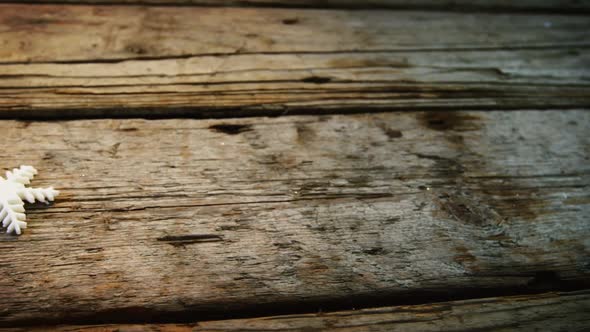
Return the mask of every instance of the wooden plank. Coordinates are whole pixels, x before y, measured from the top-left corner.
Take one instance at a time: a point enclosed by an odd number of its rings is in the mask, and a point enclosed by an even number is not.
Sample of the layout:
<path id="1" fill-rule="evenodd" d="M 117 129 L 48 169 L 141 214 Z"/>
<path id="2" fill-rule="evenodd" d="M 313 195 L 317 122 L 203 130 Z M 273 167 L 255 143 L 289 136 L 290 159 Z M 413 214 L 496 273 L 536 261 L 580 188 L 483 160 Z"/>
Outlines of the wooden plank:
<path id="1" fill-rule="evenodd" d="M 171 332 L 240 331 L 380 331 L 386 332 L 407 331 L 515 331 L 580 331 L 589 329 L 590 291 L 579 291 L 566 293 L 549 293 L 537 295 L 489 298 L 473 300 L 444 302 L 431 304 L 373 308 L 367 309 L 326 313 L 292 315 L 216 321 L 207 321 L 189 324 L 105 325 L 83 326 L 57 326 L 34 328 L 30 327 L 24 328 L 0 329 L 5 332 L 36 331 L 71 331 L 94 332 L 118 331 L 125 332 Z"/>
<path id="2" fill-rule="evenodd" d="M 77 64 L 36 64 L 0 66 L 0 117 L 51 117 L 171 115 L 218 116 L 323 112 L 364 109 L 503 109 L 565 107 L 569 108 L 590 105 L 590 53 L 581 50 L 573 55 L 570 50 L 534 51 L 502 51 L 408 52 L 376 53 L 249 55 L 209 56 L 170 60 L 139 60 L 111 63 Z"/>
<path id="3" fill-rule="evenodd" d="M 212 54 L 342 52 L 455 50 L 556 48 L 589 47 L 590 41 L 587 32 L 590 28 L 588 16 L 505 14 L 473 14 L 445 12 L 353 10 L 317 10 L 261 8 L 239 8 L 110 6 L 42 5 L 0 4 L 0 29 L 3 46 L 0 50 L 1 63 L 75 61 L 86 62 L 143 58 L 184 57 Z"/>
<path id="4" fill-rule="evenodd" d="M 397 113 L 218 120 L 81 120 L 62 122 L 0 121 L 4 144 L 0 156 L 6 168 L 30 163 L 40 170 L 35 186 L 53 185 L 63 192 L 53 206 L 27 206 L 29 227 L 22 236 L 0 235 L 0 325 L 82 321 L 131 321 L 182 313 L 196 320 L 203 312 L 237 313 L 255 308 L 281 308 L 295 303 L 310 307 L 335 302 L 418 296 L 425 293 L 453 294 L 481 289 L 491 290 L 534 287 L 548 283 L 551 288 L 587 283 L 589 279 L 590 212 L 589 111 L 554 111 Z"/>
<path id="5" fill-rule="evenodd" d="M 498 0 L 381 0 L 27 0 L 31 3 L 62 3 L 85 4 L 133 4 L 156 5 L 184 5 L 217 6 L 251 6 L 274 7 L 301 7 L 324 8 L 378 8 L 401 9 L 426 9 L 449 10 L 483 10 L 506 11 L 524 10 L 529 11 L 568 12 L 575 13 L 581 11 L 588 11 L 590 7 L 590 1 L 584 0 L 524 0 L 518 1 Z M 0 2 L 17 2 L 13 0 L 1 0 Z"/>
<path id="6" fill-rule="evenodd" d="M 590 56 L 588 52 L 590 21 L 584 16 L 542 15 L 504 15 L 398 11 L 297 10 L 293 9 L 66 6 L 0 5 L 0 38 L 4 41 L 0 53 L 0 116 L 6 118 L 25 117 L 142 116 L 180 115 L 203 116 L 251 115 L 382 109 L 472 109 L 575 108 L 589 106 Z"/>

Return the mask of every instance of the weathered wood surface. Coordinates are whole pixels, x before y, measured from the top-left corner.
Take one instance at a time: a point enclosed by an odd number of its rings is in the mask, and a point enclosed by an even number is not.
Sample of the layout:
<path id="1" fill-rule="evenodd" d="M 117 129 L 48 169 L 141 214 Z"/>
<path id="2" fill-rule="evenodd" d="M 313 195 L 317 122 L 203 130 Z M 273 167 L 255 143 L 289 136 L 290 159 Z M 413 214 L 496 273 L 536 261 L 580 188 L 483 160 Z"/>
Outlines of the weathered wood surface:
<path id="1" fill-rule="evenodd" d="M 485 109 L 574 108 L 590 106 L 590 54 L 590 21 L 587 16 L 504 14 L 461 14 L 445 12 L 314 10 L 255 8 L 201 8 L 112 6 L 0 5 L 0 117 L 51 117 L 167 115 L 219 116 L 391 109 Z"/>
<path id="2" fill-rule="evenodd" d="M 470 14 L 446 12 L 351 10 L 309 10 L 299 9 L 114 6 L 35 5 L 2 4 L 0 8 L 0 28 L 3 46 L 0 52 L 1 63 L 75 61 L 85 62 L 139 58 L 184 57 L 210 54 L 341 52 L 399 51 L 408 50 L 422 51 L 467 49 L 474 50 L 566 48 L 589 47 L 590 41 L 587 32 L 590 27 L 587 16 L 516 14 Z"/>
<path id="3" fill-rule="evenodd" d="M 523 10 L 530 11 L 566 12 L 577 13 L 590 10 L 590 1 L 586 0 L 522 0 L 518 1 L 504 0 L 28 0 L 29 3 L 55 3 L 96 4 L 125 4 L 190 5 L 221 6 L 252 6 L 275 7 L 301 7 L 324 8 L 378 8 L 401 9 L 427 9 L 450 10 L 482 10 L 505 11 Z M 7 3 L 18 2 L 14 0 L 0 0 Z"/>
<path id="4" fill-rule="evenodd" d="M 406 331 L 582 331 L 590 329 L 590 293 L 586 291 L 565 293 L 550 293 L 538 295 L 488 298 L 473 300 L 445 302 L 431 304 L 373 308 L 360 310 L 326 313 L 280 316 L 218 321 L 207 321 L 190 324 L 173 324 L 68 326 L 51 327 L 51 331 L 112 332 L 195 332 L 218 331 L 379 331 L 387 332 Z M 36 331 L 46 331 L 49 327 L 31 328 L 22 329 L 0 329 L 5 332 Z"/>
<path id="5" fill-rule="evenodd" d="M 255 308 L 277 309 L 295 303 L 314 309 L 314 304 L 348 301 L 352 304 L 364 298 L 394 299 L 428 292 L 450 294 L 471 289 L 502 289 L 550 283 L 553 288 L 563 283 L 588 283 L 590 276 L 589 251 L 590 179 L 590 112 L 569 111 L 397 113 L 216 120 L 81 120 L 62 122 L 0 121 L 5 146 L 0 153 L 4 165 L 33 164 L 42 171 L 34 182 L 35 186 L 54 185 L 63 192 L 53 207 L 28 207 L 29 229 L 21 236 L 0 235 L 0 325 L 77 321 L 131 321 L 183 313 L 197 321 L 201 312 L 238 312 Z"/>
<path id="6" fill-rule="evenodd" d="M 590 52 L 572 53 L 567 50 L 551 51 L 513 51 L 479 52 L 467 51 L 423 53 L 408 52 L 359 54 L 287 55 L 245 55 L 211 56 L 172 60 L 130 61 L 108 64 L 40 64 L 0 66 L 0 117 L 50 117 L 166 115 L 229 116 L 233 115 L 282 114 L 301 112 L 328 112 L 364 109 L 503 109 L 565 107 L 569 108 L 590 105 Z"/>

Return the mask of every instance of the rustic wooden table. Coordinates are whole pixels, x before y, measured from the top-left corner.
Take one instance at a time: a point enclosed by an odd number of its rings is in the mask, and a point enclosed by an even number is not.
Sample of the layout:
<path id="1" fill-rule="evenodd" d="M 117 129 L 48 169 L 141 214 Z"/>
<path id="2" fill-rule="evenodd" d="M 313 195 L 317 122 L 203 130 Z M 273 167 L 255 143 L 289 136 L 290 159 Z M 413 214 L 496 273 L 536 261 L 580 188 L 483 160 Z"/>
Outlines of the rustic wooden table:
<path id="1" fill-rule="evenodd" d="M 4 170 L 27 163 L 40 169 L 35 186 L 55 185 L 62 193 L 53 205 L 27 205 L 29 226 L 21 236 L 0 234 L 0 325 L 2 331 L 60 330 L 109 331 L 288 331 L 590 330 L 590 112 L 590 1 L 540 1 L 268 0 L 93 0 L 55 3 L 0 4 L 0 157 Z"/>

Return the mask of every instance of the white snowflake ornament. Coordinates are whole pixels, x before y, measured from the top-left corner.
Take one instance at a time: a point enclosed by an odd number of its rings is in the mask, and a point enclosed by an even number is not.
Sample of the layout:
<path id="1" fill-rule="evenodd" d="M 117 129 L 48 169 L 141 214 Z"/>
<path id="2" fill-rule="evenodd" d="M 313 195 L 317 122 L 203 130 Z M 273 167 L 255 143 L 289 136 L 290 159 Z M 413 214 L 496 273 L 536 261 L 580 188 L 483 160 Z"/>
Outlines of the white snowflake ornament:
<path id="1" fill-rule="evenodd" d="M 51 187 L 47 188 L 26 188 L 25 185 L 29 184 L 37 172 L 37 170 L 31 166 L 22 166 L 19 168 L 6 172 L 6 179 L 0 177 L 0 219 L 3 227 L 7 227 L 7 233 L 16 232 L 14 233 L 21 235 L 21 230 L 27 227 L 23 198 L 30 203 L 37 201 L 46 203 L 53 200 L 60 193 Z"/>

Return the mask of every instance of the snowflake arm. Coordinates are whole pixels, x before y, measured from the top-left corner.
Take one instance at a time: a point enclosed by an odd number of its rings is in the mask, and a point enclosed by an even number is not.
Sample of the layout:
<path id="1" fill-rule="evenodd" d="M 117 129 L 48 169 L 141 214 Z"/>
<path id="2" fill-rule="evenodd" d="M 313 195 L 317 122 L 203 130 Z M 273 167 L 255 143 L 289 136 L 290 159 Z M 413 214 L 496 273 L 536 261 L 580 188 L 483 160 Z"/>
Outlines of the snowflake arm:
<path id="1" fill-rule="evenodd" d="M 2 222 L 2 226 L 7 228 L 7 233 L 15 232 L 17 234 L 21 234 L 21 230 L 27 226 L 23 199 L 30 203 L 37 201 L 46 203 L 53 200 L 60 193 L 51 187 L 47 188 L 26 188 L 25 185 L 29 184 L 37 172 L 37 170 L 31 166 L 22 166 L 19 168 L 6 172 L 6 179 L 0 178 L 0 219 Z"/>
<path id="2" fill-rule="evenodd" d="M 0 213 L 0 220 L 2 220 L 2 226 L 7 228 L 7 233 L 15 232 L 17 234 L 21 234 L 21 229 L 25 229 L 28 223 L 25 222 L 26 218 L 23 200 L 17 195 L 5 198 L 0 199 L 0 204 L 1 208 Z"/>

